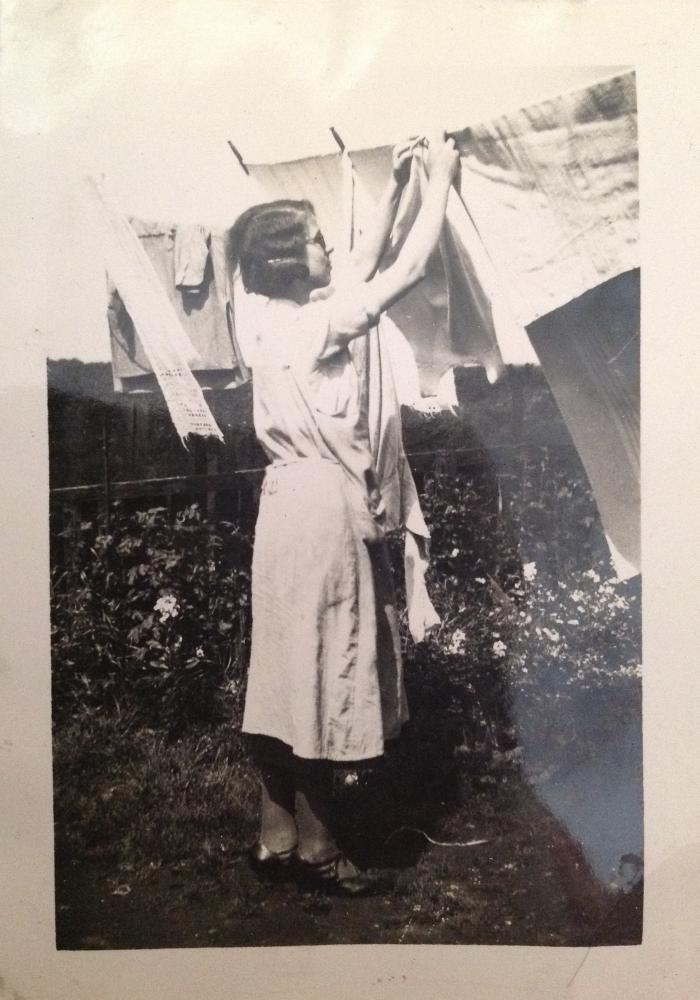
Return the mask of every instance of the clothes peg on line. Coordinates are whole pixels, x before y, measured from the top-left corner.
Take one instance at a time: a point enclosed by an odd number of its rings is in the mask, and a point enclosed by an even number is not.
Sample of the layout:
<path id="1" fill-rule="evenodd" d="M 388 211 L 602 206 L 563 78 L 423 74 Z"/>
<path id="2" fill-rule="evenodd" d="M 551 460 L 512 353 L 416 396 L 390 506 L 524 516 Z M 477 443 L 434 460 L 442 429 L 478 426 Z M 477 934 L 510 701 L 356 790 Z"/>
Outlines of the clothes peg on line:
<path id="1" fill-rule="evenodd" d="M 230 140 L 228 140 L 228 144 L 231 150 L 238 161 L 242 169 L 247 176 L 249 176 L 249 171 L 241 154 L 238 150 Z"/>
<path id="2" fill-rule="evenodd" d="M 338 146 L 341 153 L 345 152 L 346 147 L 343 141 L 335 128 L 331 125 L 330 131 L 332 135 Z"/>

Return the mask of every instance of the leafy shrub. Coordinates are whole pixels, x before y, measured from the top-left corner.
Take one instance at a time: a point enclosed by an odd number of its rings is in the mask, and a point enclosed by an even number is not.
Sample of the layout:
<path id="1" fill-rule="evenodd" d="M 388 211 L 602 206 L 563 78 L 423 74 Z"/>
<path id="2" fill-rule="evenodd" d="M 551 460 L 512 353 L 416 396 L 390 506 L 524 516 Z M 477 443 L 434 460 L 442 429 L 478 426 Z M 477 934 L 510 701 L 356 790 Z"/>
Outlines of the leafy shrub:
<path id="1" fill-rule="evenodd" d="M 566 706 L 579 718 L 574 701 L 584 692 L 606 692 L 636 684 L 640 657 L 640 596 L 614 579 L 590 490 L 580 465 L 565 467 L 544 454 L 505 474 L 487 466 L 457 471 L 434 469 L 422 479 L 421 501 L 432 532 L 432 562 L 428 587 L 443 624 L 430 642 L 414 648 L 402 616 L 408 682 L 415 688 L 414 701 L 429 705 L 435 698 L 462 729 L 458 746 L 488 745 L 507 753 L 516 742 L 511 708 L 514 695 L 544 720 L 556 719 L 565 727 Z M 67 569 L 53 571 L 53 615 L 54 704 L 57 721 L 108 711 L 175 733 L 194 723 L 240 722 L 250 629 L 250 572 L 252 534 L 226 521 L 204 521 L 197 506 L 190 506 L 170 522 L 162 508 L 129 514 L 116 507 L 107 534 L 99 523 L 83 523 Z M 402 603 L 402 548 L 400 535 L 389 539 Z"/>
<path id="2" fill-rule="evenodd" d="M 69 568 L 53 571 L 52 651 L 54 704 L 57 716 L 128 706 L 143 723 L 173 728 L 214 717 L 225 701 L 229 714 L 239 712 L 249 630 L 251 539 L 231 522 L 206 523 L 196 505 L 184 509 L 171 524 L 162 508 L 127 515 L 115 509 L 108 534 L 100 524 L 83 522 Z"/>

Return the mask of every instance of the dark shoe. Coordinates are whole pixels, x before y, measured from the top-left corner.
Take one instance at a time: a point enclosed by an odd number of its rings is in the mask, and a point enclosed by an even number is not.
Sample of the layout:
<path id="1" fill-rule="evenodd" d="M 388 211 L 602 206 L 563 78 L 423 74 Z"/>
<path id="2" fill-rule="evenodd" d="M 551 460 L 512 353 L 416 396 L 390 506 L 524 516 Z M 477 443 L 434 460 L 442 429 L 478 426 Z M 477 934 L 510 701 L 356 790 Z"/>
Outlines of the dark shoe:
<path id="1" fill-rule="evenodd" d="M 248 856 L 251 867 L 260 878 L 275 881 L 282 881 L 293 878 L 295 873 L 296 847 L 282 852 L 274 852 L 267 848 L 262 842 L 258 841 L 250 848 Z"/>
<path id="2" fill-rule="evenodd" d="M 380 892 L 385 886 L 380 878 L 361 871 L 340 852 L 333 857 L 321 862 L 309 862 L 297 856 L 297 872 L 300 884 L 305 888 L 319 890 L 332 895 L 347 896 L 366 896 Z"/>

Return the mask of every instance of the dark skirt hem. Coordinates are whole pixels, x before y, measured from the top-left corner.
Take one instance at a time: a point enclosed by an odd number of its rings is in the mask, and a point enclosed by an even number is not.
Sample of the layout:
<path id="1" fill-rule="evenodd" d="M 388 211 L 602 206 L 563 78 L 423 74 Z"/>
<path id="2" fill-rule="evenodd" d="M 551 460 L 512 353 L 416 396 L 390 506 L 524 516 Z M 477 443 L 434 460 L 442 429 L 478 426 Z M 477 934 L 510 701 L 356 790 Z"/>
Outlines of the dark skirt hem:
<path id="1" fill-rule="evenodd" d="M 319 770 L 346 771 L 353 771 L 376 768 L 383 759 L 383 755 L 376 756 L 355 761 L 351 760 L 331 760 L 323 758 L 303 758 L 296 755 L 290 746 L 277 738 L 261 734 L 243 733 L 244 740 L 252 757 L 258 766 L 278 767 L 295 772 L 307 773 Z M 391 741 L 387 740 L 385 745 L 389 746 Z"/>

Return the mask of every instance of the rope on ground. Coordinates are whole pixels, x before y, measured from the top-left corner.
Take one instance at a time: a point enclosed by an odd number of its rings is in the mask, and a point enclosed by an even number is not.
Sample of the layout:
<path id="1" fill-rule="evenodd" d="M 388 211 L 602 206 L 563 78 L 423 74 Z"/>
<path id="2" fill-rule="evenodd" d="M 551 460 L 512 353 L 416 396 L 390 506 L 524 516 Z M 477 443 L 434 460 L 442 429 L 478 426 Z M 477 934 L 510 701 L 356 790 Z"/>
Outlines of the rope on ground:
<path id="1" fill-rule="evenodd" d="M 426 832 L 418 828 L 410 826 L 401 826 L 390 833 L 384 842 L 385 844 L 398 833 L 406 831 L 416 833 L 424 837 L 427 841 L 436 846 L 443 847 L 455 847 L 464 848 L 482 845 L 489 843 L 488 839 L 475 839 L 465 842 L 443 842 L 435 840 L 429 836 Z"/>

